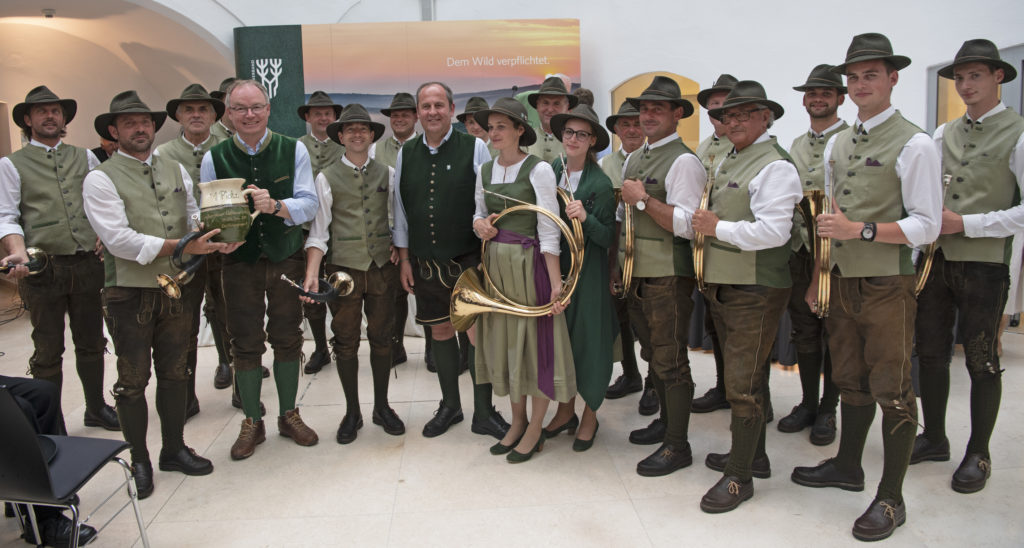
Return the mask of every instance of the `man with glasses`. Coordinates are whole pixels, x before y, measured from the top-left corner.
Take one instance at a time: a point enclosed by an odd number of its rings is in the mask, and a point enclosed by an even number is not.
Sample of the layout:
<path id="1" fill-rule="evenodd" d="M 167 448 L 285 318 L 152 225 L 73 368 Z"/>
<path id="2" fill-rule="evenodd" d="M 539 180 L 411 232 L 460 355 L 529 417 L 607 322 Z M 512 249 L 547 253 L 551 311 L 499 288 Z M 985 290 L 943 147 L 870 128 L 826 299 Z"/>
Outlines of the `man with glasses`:
<path id="1" fill-rule="evenodd" d="M 251 196 L 254 207 L 260 214 L 253 222 L 243 245 L 224 258 L 223 273 L 227 318 L 237 383 L 245 416 L 237 439 L 231 449 L 231 459 L 238 460 L 251 456 L 257 445 L 265 441 L 265 427 L 260 413 L 261 359 L 266 349 L 263 341 L 269 341 L 274 351 L 273 367 L 279 402 L 278 431 L 304 447 L 318 442 L 317 434 L 303 422 L 296 407 L 300 360 L 303 341 L 301 303 L 294 289 L 280 279 L 283 274 L 295 281 L 304 277 L 302 223 L 312 220 L 318 207 L 309 154 L 305 146 L 295 139 L 269 131 L 267 125 L 270 112 L 269 95 L 263 86 L 253 80 L 237 80 L 227 91 L 228 115 L 237 131 L 232 139 L 218 144 L 204 156 L 201 171 L 202 181 L 234 177 L 245 178 L 244 187 L 256 190 Z M 269 314 L 265 329 L 261 318 Z"/>
<path id="2" fill-rule="evenodd" d="M 710 513 L 728 512 L 753 495 L 752 474 L 768 478 L 771 470 L 765 450 L 767 361 L 790 292 L 789 241 L 793 212 L 801 197 L 798 173 L 787 154 L 766 131 L 785 112 L 779 104 L 768 99 L 763 87 L 756 81 L 737 81 L 721 106 L 708 111 L 724 125 L 733 148 L 715 168 L 715 182 L 710 191 L 709 209 L 698 210 L 693 217 L 693 230 L 708 237 L 704 243 L 704 275 L 707 286 L 704 291 L 723 351 L 726 394 L 731 410 L 731 452 L 708 454 L 705 464 L 710 468 L 724 473 L 721 479 L 701 498 L 701 510 Z"/>
<path id="3" fill-rule="evenodd" d="M 640 96 L 626 99 L 637 109 L 647 144 L 628 156 L 623 169 L 622 199 L 626 207 L 635 207 L 635 263 L 628 305 L 630 319 L 642 341 L 647 340 L 651 353 L 649 366 L 654 372 L 652 380 L 660 402 L 661 415 L 647 427 L 630 433 L 630 442 L 642 445 L 662 444 L 655 452 L 637 464 L 637 473 L 644 476 L 664 476 L 693 463 L 688 436 L 688 424 L 694 388 L 687 352 L 686 340 L 693 303 L 690 297 L 695 284 L 690 240 L 692 236 L 691 216 L 699 204 L 706 173 L 699 159 L 686 146 L 677 133 L 678 121 L 693 114 L 693 105 L 682 97 L 678 84 L 670 78 L 658 75 Z M 620 238 L 620 249 L 625 242 Z"/>

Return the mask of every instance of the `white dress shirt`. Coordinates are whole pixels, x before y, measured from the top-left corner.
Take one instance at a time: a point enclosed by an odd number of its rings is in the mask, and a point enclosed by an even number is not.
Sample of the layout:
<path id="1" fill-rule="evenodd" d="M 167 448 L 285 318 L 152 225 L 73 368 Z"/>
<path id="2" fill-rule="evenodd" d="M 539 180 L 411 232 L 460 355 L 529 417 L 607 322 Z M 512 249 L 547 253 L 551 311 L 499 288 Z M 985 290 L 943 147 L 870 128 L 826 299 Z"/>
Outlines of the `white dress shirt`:
<path id="1" fill-rule="evenodd" d="M 917 133 L 901 149 L 896 161 L 895 171 L 901 182 L 901 192 L 904 208 L 909 215 L 896 221 L 912 248 L 930 243 L 938 237 L 941 224 L 942 192 L 940 173 L 940 160 L 931 137 L 924 133 Z M 891 105 L 888 109 L 866 121 L 856 120 L 854 128 L 862 124 L 869 135 L 871 130 L 887 120 L 896 113 L 896 108 Z M 826 145 L 824 153 L 825 185 L 829 187 L 831 179 L 831 170 L 828 163 L 836 138 L 841 133 L 832 136 Z"/>
<path id="2" fill-rule="evenodd" d="M 24 236 L 23 230 L 20 224 L 21 183 L 20 175 L 14 165 L 8 157 L 2 157 L 0 161 L 0 239 L 10 234 L 18 234 Z M 93 169 L 101 163 L 91 150 L 85 149 L 89 171 Z M 63 143 L 59 141 L 54 147 L 50 147 L 31 138 L 27 146 L 36 146 L 44 149 L 49 152 L 61 147 Z"/>
<path id="3" fill-rule="evenodd" d="M 559 207 L 556 189 L 556 178 L 551 165 L 543 161 L 539 161 L 530 172 L 529 178 L 536 196 L 536 204 L 557 216 L 559 215 Z M 537 213 L 537 236 L 540 242 L 541 252 L 556 256 L 560 254 L 560 244 L 561 230 L 549 217 Z M 496 159 L 492 168 L 490 185 L 498 185 L 514 183 L 524 162 L 530 156 L 525 156 L 522 160 L 511 166 L 501 166 Z M 485 202 L 485 195 L 482 184 L 482 174 L 478 171 L 476 181 L 475 199 L 476 205 L 474 219 L 484 219 L 490 214 Z M 508 207 L 521 204 L 509 200 Z"/>
<path id="4" fill-rule="evenodd" d="M 402 201 L 400 189 L 401 181 L 402 161 L 403 155 L 400 150 L 394 170 L 393 198 L 394 202 L 392 210 L 394 215 L 393 243 L 396 248 L 408 248 L 409 242 L 409 231 L 408 222 Z M 479 177 L 479 167 L 491 159 L 486 144 L 477 137 L 475 141 L 473 162 L 475 171 Z M 445 143 L 452 135 L 454 128 L 450 127 L 438 147 L 430 147 L 425 135 L 421 137 L 431 155 L 436 155 L 439 147 Z"/>
<path id="5" fill-rule="evenodd" d="M 316 247 L 326 254 L 328 249 L 327 244 L 330 237 L 329 230 L 332 218 L 333 197 L 330 184 L 323 171 L 315 178 L 315 183 L 319 205 L 317 212 L 312 222 L 304 248 Z M 344 154 L 341 159 L 344 165 L 354 169 L 363 168 L 366 164 L 357 166 Z M 394 181 L 394 169 L 388 166 L 389 178 L 389 193 Z M 388 205 L 389 215 L 392 205 L 389 199 Z"/>
<path id="6" fill-rule="evenodd" d="M 1009 209 L 984 213 L 963 215 L 964 233 L 968 238 L 991 237 L 1007 237 L 1024 232 L 1024 204 L 1020 204 Z M 1015 144 L 1009 158 L 1009 168 L 1016 178 L 1020 194 L 1024 197 L 1024 134 L 1022 134 Z M 943 139 L 945 123 L 936 129 L 933 138 L 941 161 L 943 150 Z M 987 118 L 999 113 L 1007 108 L 1001 101 L 993 109 L 981 116 L 975 121 L 981 123 Z"/>
<path id="7" fill-rule="evenodd" d="M 791 162 L 784 160 L 776 160 L 766 165 L 748 184 L 748 191 L 750 199 L 750 208 L 755 218 L 754 222 L 719 220 L 716 226 L 716 239 L 735 245 L 745 252 L 779 247 L 785 245 L 790 239 L 794 209 L 803 197 L 799 174 L 796 168 Z M 752 143 L 761 143 L 771 140 L 766 131 Z M 716 166 L 716 177 L 718 171 L 726 160 Z"/>
<path id="8" fill-rule="evenodd" d="M 300 225 L 313 219 L 317 211 L 316 192 L 312 172 L 310 156 L 306 147 L 301 141 L 296 140 L 292 197 L 280 200 L 287 208 L 290 219 L 283 219 L 286 226 Z M 203 155 L 200 172 L 201 183 L 219 179 L 210 151 Z M 270 134 L 268 129 L 255 148 L 248 145 L 236 133 L 232 138 L 234 142 L 243 146 L 250 156 L 255 155 Z"/>
<path id="9" fill-rule="evenodd" d="M 99 170 L 93 170 L 85 178 L 83 184 L 84 207 L 90 223 L 107 250 L 118 257 L 145 265 L 156 259 L 165 242 L 165 238 L 139 233 L 129 226 L 124 203 L 112 181 L 107 174 Z M 193 182 L 184 167 L 179 164 L 185 189 L 187 219 L 199 215 L 199 209 L 194 199 L 192 190 Z M 116 153 L 138 162 L 135 158 L 119 150 Z M 151 167 L 153 159 L 151 155 L 143 164 Z"/>
<path id="10" fill-rule="evenodd" d="M 687 153 L 678 156 L 670 167 L 664 183 L 667 193 L 665 203 L 673 207 L 673 219 L 672 223 L 674 235 L 690 240 L 694 237 L 692 226 L 692 215 L 699 206 L 707 176 L 707 172 L 703 164 L 695 154 Z M 623 165 L 623 180 L 630 161 L 634 154 L 641 154 L 647 149 L 654 149 L 672 142 L 679 137 L 675 132 L 657 141 L 637 149 L 628 155 Z M 624 213 L 624 204 L 620 203 L 616 211 L 616 221 L 622 222 Z M 641 211 L 634 214 L 643 214 Z"/>

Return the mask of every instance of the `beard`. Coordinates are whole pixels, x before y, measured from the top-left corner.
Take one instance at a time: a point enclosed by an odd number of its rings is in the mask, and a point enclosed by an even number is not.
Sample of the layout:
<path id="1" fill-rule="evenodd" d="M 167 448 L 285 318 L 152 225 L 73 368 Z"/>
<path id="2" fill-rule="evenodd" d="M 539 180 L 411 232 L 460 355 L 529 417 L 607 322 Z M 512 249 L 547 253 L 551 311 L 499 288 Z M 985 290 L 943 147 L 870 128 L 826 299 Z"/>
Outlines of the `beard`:
<path id="1" fill-rule="evenodd" d="M 154 137 L 147 134 L 135 134 L 129 139 L 119 141 L 119 148 L 129 154 L 140 154 L 149 151 L 152 146 L 154 139 Z M 137 140 L 136 137 L 144 136 L 146 138 Z"/>

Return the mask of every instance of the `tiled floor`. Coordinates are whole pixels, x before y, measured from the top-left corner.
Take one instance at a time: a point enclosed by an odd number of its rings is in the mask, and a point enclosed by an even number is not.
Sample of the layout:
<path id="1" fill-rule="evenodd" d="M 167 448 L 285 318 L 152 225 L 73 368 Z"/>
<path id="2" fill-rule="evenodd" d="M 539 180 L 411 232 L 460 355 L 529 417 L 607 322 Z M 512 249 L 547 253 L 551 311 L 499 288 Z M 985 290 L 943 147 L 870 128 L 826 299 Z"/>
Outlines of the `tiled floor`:
<path id="1" fill-rule="evenodd" d="M 720 476 L 702 465 L 706 452 L 727 450 L 729 414 L 725 411 L 691 417 L 690 434 L 696 464 L 664 478 L 640 478 L 634 465 L 654 448 L 628 444 L 628 432 L 649 422 L 636 413 L 636 396 L 606 402 L 600 411 L 601 427 L 594 448 L 582 454 L 571 451 L 571 436 L 550 440 L 532 461 L 515 467 L 486 451 L 494 440 L 469 433 L 470 376 L 460 378 L 467 419 L 440 438 L 426 439 L 419 433 L 440 400 L 436 379 L 423 367 L 421 339 L 407 341 L 410 360 L 391 379 L 391 403 L 408 427 L 406 436 L 391 437 L 370 422 L 372 388 L 368 362 L 359 370 L 365 425 L 354 443 L 342 447 L 334 442 L 335 429 L 344 412 L 344 398 L 333 367 L 300 379 L 301 415 L 321 436 L 320 444 L 306 449 L 276 435 L 273 420 L 268 421 L 268 439 L 249 460 L 234 462 L 227 456 L 243 416 L 229 405 L 230 392 L 211 387 L 216 352 L 210 347 L 201 348 L 199 394 L 203 411 L 186 426 L 186 442 L 215 463 L 216 471 L 206 478 L 156 471 L 156 493 L 141 504 L 153 546 L 653 546 L 854 546 L 849 527 L 870 502 L 881 470 L 880 426 L 874 426 L 865 452 L 866 492 L 802 488 L 788 479 L 792 466 L 813 464 L 834 454 L 838 445 L 814 447 L 804 434 L 782 434 L 769 424 L 767 443 L 774 473 L 771 479 L 755 480 L 756 496 L 731 513 L 708 516 L 697 507 L 701 496 Z M 1024 546 L 1024 388 L 1019 380 L 1024 369 L 1024 336 L 1008 332 L 1004 337 L 1004 395 L 993 444 L 993 476 L 985 490 L 972 496 L 953 493 L 948 484 L 968 437 L 968 379 L 959 355 L 954 366 L 948 426 L 955 457 L 948 463 L 924 463 L 911 467 L 905 486 L 909 520 L 888 542 L 898 546 Z M 0 327 L 0 371 L 9 375 L 23 374 L 32 349 L 27 318 L 22 317 Z M 67 351 L 64 412 L 71 434 L 113 438 L 118 434 L 82 426 L 83 398 Z M 770 380 L 777 418 L 800 400 L 796 370 L 774 369 Z M 94 546 L 132 546 L 138 534 L 130 510 L 116 519 Z M 111 465 L 82 492 L 83 507 L 89 511 L 116 484 L 120 471 Z M 713 382 L 713 362 L 709 354 L 690 353 L 699 395 Z M 15 519 L 0 521 L 0 546 L 22 546 Z M 272 417 L 277 411 L 274 382 L 265 381 L 263 399 Z M 154 455 L 159 446 L 159 423 L 152 412 L 149 442 Z M 114 356 L 107 356 L 108 386 L 114 380 Z M 0 311 L 11 302 L 9 291 L 0 294 Z M 508 401 L 497 401 L 498 408 L 508 417 Z"/>

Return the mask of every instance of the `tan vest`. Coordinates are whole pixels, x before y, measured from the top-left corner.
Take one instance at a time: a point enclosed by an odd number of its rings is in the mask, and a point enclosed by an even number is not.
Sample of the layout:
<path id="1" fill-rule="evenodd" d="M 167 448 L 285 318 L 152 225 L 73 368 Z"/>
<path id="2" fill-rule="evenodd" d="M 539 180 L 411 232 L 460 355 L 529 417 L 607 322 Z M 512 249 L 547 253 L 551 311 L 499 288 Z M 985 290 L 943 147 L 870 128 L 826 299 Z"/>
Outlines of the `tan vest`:
<path id="1" fill-rule="evenodd" d="M 394 168 L 397 162 L 398 154 L 404 143 L 400 144 L 393 136 L 389 136 L 378 141 L 375 146 L 374 153 L 374 160 L 387 166 Z M 418 138 L 423 138 L 418 134 L 414 133 L 405 143 Z"/>
<path id="2" fill-rule="evenodd" d="M 602 171 L 608 176 L 612 183 L 613 188 L 621 188 L 623 180 L 622 169 L 627 155 L 621 148 L 607 155 L 601 159 L 600 164 Z"/>
<path id="3" fill-rule="evenodd" d="M 194 187 L 193 192 L 197 202 L 199 198 L 198 184 L 200 180 L 200 174 L 202 159 L 207 151 L 223 139 L 211 133 L 209 138 L 197 148 L 186 140 L 181 135 L 158 146 L 156 150 L 156 154 L 167 159 L 179 162 L 186 170 L 192 180 Z"/>
<path id="4" fill-rule="evenodd" d="M 726 137 L 716 137 L 712 135 L 699 144 L 696 154 L 704 165 L 706 169 L 717 169 L 717 167 L 727 155 L 731 152 L 734 147 L 730 140 Z M 714 165 L 710 165 L 710 156 L 714 154 Z"/>
<path id="5" fill-rule="evenodd" d="M 325 169 L 334 163 L 339 162 L 345 151 L 345 147 L 330 139 L 324 142 L 318 140 L 310 134 L 306 134 L 299 138 L 299 141 L 303 143 L 306 147 L 310 157 L 312 170 L 314 179 Z"/>
<path id="6" fill-rule="evenodd" d="M 374 264 L 380 267 L 389 262 L 391 235 L 388 223 L 389 199 L 389 167 L 372 159 L 360 170 L 339 161 L 322 171 L 331 188 L 332 201 L 328 263 L 364 271 Z"/>
<path id="7" fill-rule="evenodd" d="M 564 154 L 564 148 L 561 142 L 555 136 L 546 134 L 541 130 L 537 130 L 537 141 L 527 149 L 528 153 L 541 158 L 544 162 L 552 163 Z"/>

